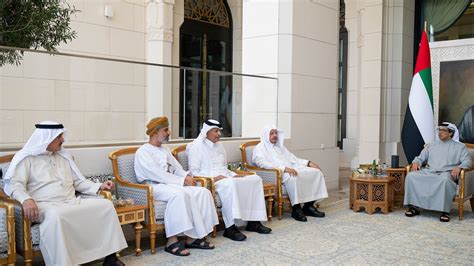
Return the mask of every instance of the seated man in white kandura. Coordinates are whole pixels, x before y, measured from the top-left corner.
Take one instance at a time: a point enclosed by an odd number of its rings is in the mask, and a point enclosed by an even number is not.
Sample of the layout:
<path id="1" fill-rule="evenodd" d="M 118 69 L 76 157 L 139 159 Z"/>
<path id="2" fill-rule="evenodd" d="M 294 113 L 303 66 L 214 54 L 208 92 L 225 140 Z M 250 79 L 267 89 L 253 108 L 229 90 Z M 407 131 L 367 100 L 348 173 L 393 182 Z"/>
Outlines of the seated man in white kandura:
<path id="1" fill-rule="evenodd" d="M 323 199 L 328 197 L 324 176 L 318 165 L 311 161 L 298 158 L 283 146 L 284 136 L 282 131 L 273 126 L 265 126 L 262 132 L 260 143 L 256 146 L 253 152 L 253 161 L 258 167 L 265 168 L 278 168 L 283 174 L 282 181 L 288 193 L 292 207 L 292 217 L 298 221 L 307 222 L 306 216 L 320 217 L 324 217 L 325 213 L 318 210 L 314 205 L 315 201 Z M 304 202 L 304 207 L 299 206 Z"/>
<path id="2" fill-rule="evenodd" d="M 440 221 L 447 222 L 450 220 L 449 213 L 453 205 L 452 201 L 456 193 L 456 184 L 458 180 L 461 169 L 467 169 L 471 167 L 472 161 L 468 150 L 464 144 L 459 142 L 459 134 L 455 125 L 444 121 L 437 129 L 439 140 L 429 144 L 423 149 L 419 156 L 415 157 L 412 163 L 412 171 L 407 174 L 405 181 L 405 190 L 404 203 L 408 208 L 404 215 L 411 217 L 421 214 L 419 208 L 441 212 Z M 420 167 L 426 163 L 426 167 L 422 168 Z"/>
<path id="3" fill-rule="evenodd" d="M 105 256 L 104 265 L 125 265 L 117 259 L 115 253 L 127 247 L 127 245 L 112 202 L 104 199 L 83 199 L 75 195 L 75 191 L 96 196 L 99 189 L 106 190 L 113 188 L 113 182 L 95 183 L 86 179 L 81 173 L 74 162 L 72 156 L 61 146 L 64 141 L 63 135 L 65 131 L 63 125 L 55 122 L 46 121 L 36 125 L 36 129 L 22 149 L 15 154 L 5 176 L 7 193 L 23 205 L 24 215 L 32 222 L 39 222 L 40 238 L 40 248 L 46 265 L 74 265 L 81 264 L 95 260 Z"/>
<path id="4" fill-rule="evenodd" d="M 225 150 L 222 144 L 218 142 L 221 134 L 220 131 L 222 127 L 218 121 L 210 119 L 204 122 L 202 129 L 199 135 L 192 143 L 188 145 L 186 150 L 190 170 L 197 176 L 205 176 L 214 178 L 217 193 L 222 201 L 222 213 L 225 225 L 224 237 L 230 238 L 235 241 L 242 241 L 246 239 L 245 235 L 239 231 L 235 224 L 235 219 L 240 219 L 248 222 L 245 230 L 266 234 L 270 233 L 271 229 L 262 225 L 260 221 L 267 221 L 267 216 L 262 181 L 260 177 L 256 175 L 239 175 L 227 169 L 227 159 Z"/>
<path id="5" fill-rule="evenodd" d="M 210 244 L 205 238 L 209 233 L 213 231 L 214 226 L 219 223 L 212 195 L 208 189 L 195 186 L 193 176 L 190 172 L 184 171 L 182 167 L 179 163 L 172 155 L 169 149 L 161 144 L 168 143 L 171 132 L 169 129 L 169 123 L 167 117 L 158 117 L 150 120 L 147 126 L 146 134 L 149 135 L 149 142 L 138 149 L 135 155 L 135 169 L 137 180 L 140 182 L 152 184 L 154 199 L 167 203 L 164 219 L 166 236 L 168 240 L 165 247 L 165 251 L 178 256 L 186 256 L 191 254 L 187 248 L 209 249 L 213 249 L 214 245 Z M 184 243 L 178 241 L 177 236 L 182 233 L 188 237 Z"/>

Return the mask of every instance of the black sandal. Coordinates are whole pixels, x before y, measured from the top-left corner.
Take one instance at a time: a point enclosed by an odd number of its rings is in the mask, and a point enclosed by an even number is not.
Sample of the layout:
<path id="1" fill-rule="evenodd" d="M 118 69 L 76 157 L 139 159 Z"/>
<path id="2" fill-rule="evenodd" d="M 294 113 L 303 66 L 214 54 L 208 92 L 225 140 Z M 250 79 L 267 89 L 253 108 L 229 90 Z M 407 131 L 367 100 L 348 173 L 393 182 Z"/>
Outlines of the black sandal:
<path id="1" fill-rule="evenodd" d="M 185 243 L 185 247 L 188 248 L 205 249 L 213 249 L 216 247 L 214 246 L 210 246 L 210 242 L 207 242 L 205 238 L 201 238 L 203 239 L 195 239 L 193 242 L 189 243 Z"/>
<path id="2" fill-rule="evenodd" d="M 440 217 L 440 221 L 443 222 L 449 222 L 450 220 L 450 218 L 449 213 L 442 213 Z"/>
<path id="3" fill-rule="evenodd" d="M 417 209 L 413 207 L 410 207 L 405 213 L 406 216 L 408 217 L 412 217 L 416 216 L 420 214 L 420 211 Z"/>
<path id="4" fill-rule="evenodd" d="M 189 253 L 186 254 L 181 251 L 184 251 L 186 249 L 184 244 L 181 242 L 178 241 L 168 246 L 166 246 L 164 250 L 169 253 L 178 256 L 188 256 L 191 254 Z M 172 250 L 176 248 L 178 248 L 174 251 Z"/>

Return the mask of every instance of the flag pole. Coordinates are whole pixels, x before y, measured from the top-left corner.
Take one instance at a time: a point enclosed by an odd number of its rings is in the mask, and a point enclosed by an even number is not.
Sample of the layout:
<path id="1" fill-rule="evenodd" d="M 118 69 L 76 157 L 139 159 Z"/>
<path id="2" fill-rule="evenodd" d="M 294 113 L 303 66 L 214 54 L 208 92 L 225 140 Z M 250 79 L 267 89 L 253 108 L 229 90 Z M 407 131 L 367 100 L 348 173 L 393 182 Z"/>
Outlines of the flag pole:
<path id="1" fill-rule="evenodd" d="M 426 33 L 427 29 L 427 22 L 425 19 L 424 24 L 424 30 Z"/>

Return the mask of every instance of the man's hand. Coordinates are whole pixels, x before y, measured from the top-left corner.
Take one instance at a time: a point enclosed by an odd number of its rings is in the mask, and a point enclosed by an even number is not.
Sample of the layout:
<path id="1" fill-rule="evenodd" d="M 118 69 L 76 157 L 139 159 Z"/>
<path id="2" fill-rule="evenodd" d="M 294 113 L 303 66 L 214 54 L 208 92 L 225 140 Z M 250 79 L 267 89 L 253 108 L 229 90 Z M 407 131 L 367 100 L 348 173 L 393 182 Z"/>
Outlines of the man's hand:
<path id="1" fill-rule="evenodd" d="M 221 175 L 214 177 L 214 181 L 216 182 L 226 178 L 225 176 Z"/>
<path id="2" fill-rule="evenodd" d="M 454 180 L 458 180 L 459 176 L 460 173 L 462 169 L 459 167 L 455 167 L 456 168 L 452 169 L 451 174 L 452 177 L 454 177 Z"/>
<path id="3" fill-rule="evenodd" d="M 310 167 L 321 170 L 320 166 L 317 164 L 311 161 L 309 161 L 309 165 L 308 163 L 309 167 Z"/>
<path id="4" fill-rule="evenodd" d="M 421 168 L 420 167 L 417 163 L 413 163 L 411 169 L 411 171 L 417 171 Z"/>
<path id="5" fill-rule="evenodd" d="M 289 175 L 292 176 L 297 176 L 298 174 L 296 170 L 292 168 L 286 167 L 285 168 L 284 172 L 287 173 L 291 174 Z"/>
<path id="6" fill-rule="evenodd" d="M 112 181 L 108 180 L 109 181 L 105 181 L 104 184 L 103 182 L 100 188 L 100 190 L 110 190 L 114 188 L 114 183 Z"/>
<path id="7" fill-rule="evenodd" d="M 193 177 L 194 176 L 188 175 L 187 175 L 184 181 L 184 184 L 187 186 L 195 186 L 195 181 Z"/>
<path id="8" fill-rule="evenodd" d="M 23 202 L 23 207 L 24 215 L 32 222 L 34 222 L 38 220 L 39 216 L 39 210 L 34 200 L 32 199 L 28 199 Z"/>

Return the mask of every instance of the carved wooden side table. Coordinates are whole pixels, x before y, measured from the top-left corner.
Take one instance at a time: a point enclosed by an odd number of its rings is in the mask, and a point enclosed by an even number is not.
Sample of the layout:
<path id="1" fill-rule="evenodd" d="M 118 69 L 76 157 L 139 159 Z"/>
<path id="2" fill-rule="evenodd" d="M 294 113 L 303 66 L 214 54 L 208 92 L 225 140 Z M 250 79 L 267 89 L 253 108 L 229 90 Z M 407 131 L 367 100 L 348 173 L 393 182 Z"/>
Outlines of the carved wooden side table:
<path id="1" fill-rule="evenodd" d="M 264 196 L 267 202 L 267 212 L 268 220 L 271 221 L 272 219 L 272 213 L 274 197 L 276 192 L 276 185 L 274 184 L 264 184 Z"/>
<path id="2" fill-rule="evenodd" d="M 116 210 L 120 224 L 123 225 L 130 224 L 134 224 L 135 234 L 136 249 L 135 250 L 136 256 L 141 255 L 140 242 L 141 244 L 141 232 L 143 227 L 141 224 L 145 219 L 145 209 L 148 207 L 145 205 L 131 205 L 133 206 L 117 207 L 116 206 Z"/>
<path id="3" fill-rule="evenodd" d="M 350 179 L 350 206 L 355 212 L 359 211 L 361 207 L 365 207 L 365 212 L 372 215 L 378 207 L 385 214 L 392 210 L 394 202 L 394 191 L 393 187 L 395 178 L 392 175 L 380 177 L 370 175 L 360 176 L 353 175 Z"/>
<path id="4" fill-rule="evenodd" d="M 394 205 L 398 207 L 403 207 L 404 197 L 404 189 L 406 173 L 406 167 L 401 167 L 399 168 L 388 168 L 387 171 L 387 175 L 392 176 L 394 179 L 393 190 L 394 188 Z"/>

